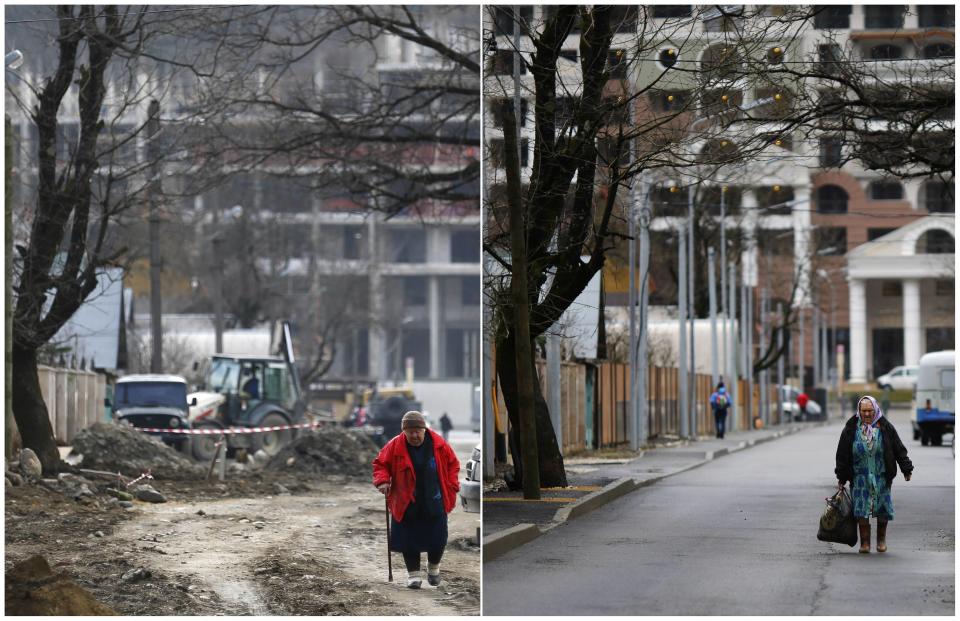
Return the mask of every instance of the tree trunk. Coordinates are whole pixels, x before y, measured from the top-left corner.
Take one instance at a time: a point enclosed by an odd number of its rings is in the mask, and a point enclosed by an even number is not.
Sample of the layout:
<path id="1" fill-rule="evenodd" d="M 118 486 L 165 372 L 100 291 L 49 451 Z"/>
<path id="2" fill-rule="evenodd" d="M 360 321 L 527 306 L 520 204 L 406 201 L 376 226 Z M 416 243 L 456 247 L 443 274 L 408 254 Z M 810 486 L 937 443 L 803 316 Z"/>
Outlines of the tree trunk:
<path id="1" fill-rule="evenodd" d="M 37 350 L 14 345 L 12 355 L 13 362 L 12 377 L 12 405 L 14 415 L 24 448 L 30 448 L 36 453 L 42 464 L 44 473 L 55 473 L 59 470 L 61 463 L 46 405 L 42 396 L 37 369 Z"/>
<path id="2" fill-rule="evenodd" d="M 534 381 L 533 385 L 540 483 L 541 487 L 564 487 L 568 485 L 562 455 L 559 449 L 546 402 L 543 396 L 539 381 Z M 504 401 L 506 405 L 511 426 L 515 429 L 519 429 L 517 375 L 515 365 L 515 345 L 512 335 L 497 341 L 497 372 Z M 522 456 L 518 454 L 518 448 L 511 441 L 510 446 L 518 482 L 522 482 L 523 472 L 515 466 L 522 463 Z M 533 368 L 534 378 L 537 373 Z"/>

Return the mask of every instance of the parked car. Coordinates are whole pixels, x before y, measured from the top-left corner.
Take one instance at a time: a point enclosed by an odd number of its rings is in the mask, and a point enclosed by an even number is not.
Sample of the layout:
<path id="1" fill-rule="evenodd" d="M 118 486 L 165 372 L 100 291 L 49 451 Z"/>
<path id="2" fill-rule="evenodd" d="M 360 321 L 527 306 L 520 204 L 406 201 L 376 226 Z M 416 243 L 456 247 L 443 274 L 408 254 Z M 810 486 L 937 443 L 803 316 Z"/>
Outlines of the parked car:
<path id="1" fill-rule="evenodd" d="M 482 474 L 481 445 L 477 444 L 473 450 L 471 458 L 466 464 L 465 468 L 466 472 L 466 480 L 462 482 L 460 492 L 461 503 L 465 512 L 480 513 L 481 498 Z"/>
<path id="2" fill-rule="evenodd" d="M 107 400 L 114 420 L 140 428 L 162 430 L 147 432 L 182 451 L 188 446 L 189 436 L 174 431 L 191 427 L 189 416 L 190 407 L 198 405 L 195 397 L 188 398 L 186 381 L 182 376 L 154 374 L 128 375 L 117 380 L 112 400 Z M 167 429 L 171 432 L 161 431 Z"/>
<path id="3" fill-rule="evenodd" d="M 808 400 L 806 408 L 806 417 L 802 416 L 797 399 L 801 391 L 794 386 L 786 385 L 781 385 L 782 412 L 793 421 L 808 420 L 823 420 L 824 416 L 821 406 L 815 401 L 811 399 Z"/>
<path id="4" fill-rule="evenodd" d="M 903 365 L 895 367 L 887 373 L 878 377 L 876 383 L 880 389 L 884 389 L 888 387 L 893 390 L 912 390 L 916 387 L 918 374 L 918 366 Z"/>

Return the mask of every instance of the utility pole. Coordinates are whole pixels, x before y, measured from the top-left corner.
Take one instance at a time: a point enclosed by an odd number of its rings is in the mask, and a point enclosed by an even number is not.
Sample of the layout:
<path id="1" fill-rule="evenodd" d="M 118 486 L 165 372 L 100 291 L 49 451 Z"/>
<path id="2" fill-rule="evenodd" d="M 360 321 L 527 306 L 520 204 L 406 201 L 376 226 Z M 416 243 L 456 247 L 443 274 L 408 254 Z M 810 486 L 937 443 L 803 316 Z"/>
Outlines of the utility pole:
<path id="1" fill-rule="evenodd" d="M 679 298 L 678 302 L 679 310 L 678 318 L 679 338 L 679 358 L 678 373 L 679 377 L 680 407 L 679 417 L 680 421 L 680 437 L 684 439 L 689 438 L 688 413 L 688 389 L 687 363 L 688 351 L 686 345 L 686 331 L 685 320 L 687 308 L 686 255 L 686 241 L 684 233 L 681 228 L 678 232 L 678 294 Z"/>
<path id="2" fill-rule="evenodd" d="M 720 311 L 723 317 L 723 332 L 722 337 L 725 352 L 727 351 L 728 341 L 728 324 L 732 315 L 729 303 L 727 284 L 725 206 L 726 185 L 721 185 L 720 198 L 720 272 L 721 282 L 720 289 L 721 293 L 720 306 Z M 722 365 L 724 378 L 737 375 L 729 364 L 729 356 L 725 355 Z"/>
<path id="3" fill-rule="evenodd" d="M 781 424 L 785 422 L 785 418 L 783 414 L 782 399 L 784 380 L 784 359 L 782 355 L 778 357 L 777 374 L 778 372 L 776 395 L 777 393 L 777 413 Z M 782 301 L 779 305 L 779 325 L 780 329 L 778 330 L 777 339 L 778 350 L 782 350 L 783 346 L 784 332 L 783 328 L 784 324 L 784 309 Z"/>
<path id="4" fill-rule="evenodd" d="M 151 100 L 148 106 L 147 137 L 147 145 L 149 180 L 148 200 L 150 201 L 149 214 L 150 294 L 152 346 L 151 373 L 158 374 L 163 372 L 162 355 L 163 338 L 162 333 L 162 316 L 161 263 L 159 237 L 160 220 L 159 207 L 160 194 L 162 189 L 160 175 L 158 140 L 157 134 L 160 130 L 160 106 L 158 100 Z"/>
<path id="5" fill-rule="evenodd" d="M 636 451 L 639 447 L 639 441 L 637 425 L 639 392 L 637 372 L 638 366 L 638 349 L 636 345 L 637 331 L 636 320 L 637 308 L 636 274 L 635 270 L 636 256 L 636 204 L 634 191 L 631 187 L 631 198 L 628 213 L 628 255 L 629 267 L 628 272 L 629 284 L 628 288 L 629 348 L 629 412 L 627 418 L 627 430 L 631 450 Z"/>
<path id="6" fill-rule="evenodd" d="M 718 366 L 718 338 L 717 323 L 715 261 L 715 252 L 713 246 L 708 249 L 708 277 L 709 299 L 709 306 L 711 329 L 711 368 L 712 382 L 711 386 L 714 387 L 718 384 L 719 371 Z"/>
<path id="7" fill-rule="evenodd" d="M 818 314 L 816 306 L 811 307 L 812 336 L 811 340 L 813 356 L 813 384 L 815 388 L 820 384 L 820 351 Z"/>
<path id="8" fill-rule="evenodd" d="M 223 239 L 219 231 L 215 231 L 212 239 L 215 267 L 216 265 L 216 281 L 214 299 L 215 327 L 215 347 L 216 353 L 224 353 L 223 340 L 223 268 L 222 247 Z"/>
<path id="9" fill-rule="evenodd" d="M 649 299 L 648 278 L 650 253 L 649 236 L 649 210 L 647 206 L 648 196 L 647 186 L 641 176 L 642 206 L 640 213 L 640 245 L 639 249 L 640 259 L 639 271 L 640 277 L 640 312 L 639 339 L 637 356 L 638 362 L 638 390 L 640 395 L 638 411 L 639 428 L 638 435 L 638 445 L 646 444 L 649 435 L 648 422 L 648 375 L 647 352 L 648 322 L 648 303 Z"/>
<path id="10" fill-rule="evenodd" d="M 759 339 L 759 350 L 762 354 L 766 348 L 766 340 L 765 327 L 769 321 L 766 312 L 767 287 L 760 288 L 759 313 L 760 324 Z M 769 411 L 767 405 L 767 399 L 768 393 L 766 383 L 766 368 L 760 374 L 759 380 L 760 386 L 760 416 L 765 428 L 769 423 Z"/>
<path id="11" fill-rule="evenodd" d="M 697 438 L 697 420 L 698 406 L 696 398 L 696 375 L 697 371 L 695 347 L 696 307 L 695 273 L 694 269 L 695 263 L 694 212 L 694 187 L 692 183 L 688 188 L 688 229 L 689 235 L 688 256 L 688 286 L 689 290 L 688 307 L 690 323 L 690 383 L 688 388 L 690 392 L 689 404 L 690 408 L 691 437 Z"/>
<path id="12" fill-rule="evenodd" d="M 805 393 L 805 319 L 802 305 L 798 310 L 799 335 L 798 344 L 799 381 L 799 390 Z"/>
<path id="13" fill-rule="evenodd" d="M 738 402 L 739 389 L 738 384 L 739 374 L 737 370 L 737 356 L 736 347 L 738 340 L 736 326 L 736 266 L 731 264 L 728 268 L 729 272 L 728 285 L 729 289 L 728 306 L 730 317 L 730 329 L 727 352 L 728 367 L 731 381 L 730 385 L 731 399 L 735 409 Z M 735 414 L 730 419 L 730 427 L 731 431 L 736 431 L 736 424 L 739 414 L 734 410 Z"/>
<path id="14" fill-rule="evenodd" d="M 746 346 L 746 366 L 748 382 L 748 413 L 751 423 L 754 418 L 753 401 L 754 385 L 755 381 L 753 369 L 753 351 L 754 301 L 753 288 L 749 286 L 745 286 L 746 309 L 747 325 L 745 338 Z"/>

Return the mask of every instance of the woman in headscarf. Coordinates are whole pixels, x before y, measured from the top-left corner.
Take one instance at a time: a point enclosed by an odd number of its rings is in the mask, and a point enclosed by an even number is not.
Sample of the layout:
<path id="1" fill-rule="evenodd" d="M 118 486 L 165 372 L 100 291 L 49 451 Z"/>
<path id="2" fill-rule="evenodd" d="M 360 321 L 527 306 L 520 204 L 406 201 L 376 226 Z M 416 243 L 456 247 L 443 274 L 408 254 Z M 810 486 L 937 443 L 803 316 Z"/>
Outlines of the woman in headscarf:
<path id="1" fill-rule="evenodd" d="M 438 434 L 427 428 L 424 416 L 418 411 L 409 411 L 402 418 L 401 433 L 385 445 L 373 462 L 373 484 L 386 496 L 391 518 L 390 550 L 402 553 L 408 574 L 407 587 L 417 589 L 421 586 L 421 554 L 426 551 L 428 563 L 427 582 L 434 587 L 440 584 L 440 563 L 448 538 L 447 514 L 454 510 L 459 489 L 459 462 L 451 446 Z"/>
<path id="2" fill-rule="evenodd" d="M 837 450 L 835 472 L 841 489 L 850 480 L 855 516 L 858 520 L 860 539 L 860 553 L 869 553 L 871 529 L 869 518 L 874 517 L 877 521 L 877 552 L 887 552 L 886 533 L 888 521 L 895 519 L 891 493 L 891 484 L 896 475 L 898 464 L 906 481 L 911 480 L 913 465 L 894 427 L 885 417 L 876 399 L 870 396 L 863 396 L 858 402 L 857 413 L 847 421 L 841 434 Z"/>

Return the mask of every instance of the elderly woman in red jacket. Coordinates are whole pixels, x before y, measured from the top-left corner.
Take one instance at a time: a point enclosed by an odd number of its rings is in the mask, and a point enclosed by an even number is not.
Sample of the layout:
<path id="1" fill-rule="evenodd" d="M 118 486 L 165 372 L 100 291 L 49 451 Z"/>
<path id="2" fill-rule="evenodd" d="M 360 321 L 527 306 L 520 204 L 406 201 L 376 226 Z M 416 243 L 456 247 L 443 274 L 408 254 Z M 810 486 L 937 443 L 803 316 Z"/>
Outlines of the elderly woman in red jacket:
<path id="1" fill-rule="evenodd" d="M 428 561 L 428 583 L 434 587 L 440 584 L 440 563 L 448 538 L 447 515 L 455 507 L 459 484 L 458 479 L 460 464 L 453 450 L 440 435 L 428 429 L 424 417 L 420 412 L 410 411 L 403 416 L 401 426 L 402 432 L 385 445 L 373 462 L 373 483 L 381 493 L 386 495 L 391 518 L 391 531 L 390 550 L 402 552 L 408 575 L 407 587 L 416 589 L 421 587 L 421 553 L 426 552 Z"/>

